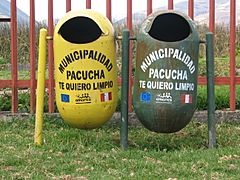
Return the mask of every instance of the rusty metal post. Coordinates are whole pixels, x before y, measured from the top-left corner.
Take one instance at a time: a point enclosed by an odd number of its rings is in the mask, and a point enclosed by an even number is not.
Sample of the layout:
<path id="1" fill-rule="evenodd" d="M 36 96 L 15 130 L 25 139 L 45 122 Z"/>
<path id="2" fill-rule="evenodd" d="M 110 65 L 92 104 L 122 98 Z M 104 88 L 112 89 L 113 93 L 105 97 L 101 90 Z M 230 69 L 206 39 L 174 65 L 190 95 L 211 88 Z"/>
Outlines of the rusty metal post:
<path id="1" fill-rule="evenodd" d="M 194 0 L 189 0 L 188 3 L 188 15 L 193 21 L 194 19 Z"/>
<path id="2" fill-rule="evenodd" d="M 36 108 L 36 44 L 35 27 L 35 0 L 30 0 L 30 112 L 33 113 L 35 112 Z"/>
<path id="3" fill-rule="evenodd" d="M 132 43 L 130 40 L 129 47 L 129 96 L 128 103 L 129 111 L 132 112 Z M 128 28 L 130 32 L 130 36 L 132 36 L 132 0 L 127 0 L 127 28 Z"/>
<path id="4" fill-rule="evenodd" d="M 215 0 L 210 0 L 209 3 L 209 32 L 215 33 Z"/>
<path id="5" fill-rule="evenodd" d="M 48 87 L 49 103 L 48 101 L 49 108 L 49 112 L 52 113 L 54 112 L 54 96 L 55 98 L 54 91 L 54 67 L 53 50 L 53 42 L 54 41 L 50 40 L 48 42 L 48 79 Z M 53 0 L 48 0 L 48 36 L 53 36 Z"/>
<path id="6" fill-rule="evenodd" d="M 152 0 L 147 0 L 147 16 L 152 13 Z"/>
<path id="7" fill-rule="evenodd" d="M 71 10 L 71 0 L 66 0 L 66 12 L 72 11 Z"/>
<path id="8" fill-rule="evenodd" d="M 235 111 L 236 107 L 236 68 L 236 59 L 235 55 L 236 43 L 236 0 L 231 0 L 230 3 L 230 111 Z"/>
<path id="9" fill-rule="evenodd" d="M 18 110 L 18 96 L 17 83 L 18 79 L 17 54 L 17 15 L 16 0 L 11 0 L 11 60 L 12 70 L 11 68 L 12 74 L 12 87 L 11 85 L 12 91 L 12 113 L 16 113 Z"/>
<path id="10" fill-rule="evenodd" d="M 111 0 L 106 0 L 106 15 L 108 19 L 112 22 L 112 7 Z"/>
<path id="11" fill-rule="evenodd" d="M 168 10 L 173 10 L 174 8 L 174 1 L 172 0 L 168 0 Z"/>
<path id="12" fill-rule="evenodd" d="M 86 0 L 86 9 L 91 9 L 91 0 Z"/>

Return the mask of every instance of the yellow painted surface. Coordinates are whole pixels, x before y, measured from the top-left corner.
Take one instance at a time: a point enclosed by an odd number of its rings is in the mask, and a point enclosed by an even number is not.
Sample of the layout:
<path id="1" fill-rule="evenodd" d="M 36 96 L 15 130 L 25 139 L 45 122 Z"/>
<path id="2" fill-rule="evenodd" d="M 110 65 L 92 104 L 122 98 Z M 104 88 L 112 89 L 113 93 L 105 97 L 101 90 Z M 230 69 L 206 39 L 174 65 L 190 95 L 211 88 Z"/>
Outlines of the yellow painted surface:
<path id="1" fill-rule="evenodd" d="M 38 72 L 37 79 L 38 79 L 37 83 L 37 87 L 36 108 L 35 129 L 34 142 L 35 144 L 40 145 L 42 144 L 42 134 L 43 120 L 44 102 L 45 77 L 46 65 L 46 43 L 47 31 L 46 29 L 42 29 L 40 30 L 39 45 L 39 51 Z"/>
<path id="2" fill-rule="evenodd" d="M 56 101 L 58 109 L 65 122 L 75 127 L 85 129 L 97 128 L 110 119 L 116 108 L 118 98 L 117 93 L 117 79 L 116 56 L 116 49 L 115 44 L 114 31 L 112 26 L 108 19 L 99 13 L 91 10 L 81 10 L 83 11 L 68 12 L 58 23 L 55 29 L 54 36 L 54 52 Z M 102 35 L 97 40 L 90 43 L 78 44 L 68 42 L 59 34 L 59 30 L 64 23 L 70 19 L 78 16 L 87 17 L 95 21 L 102 31 Z"/>

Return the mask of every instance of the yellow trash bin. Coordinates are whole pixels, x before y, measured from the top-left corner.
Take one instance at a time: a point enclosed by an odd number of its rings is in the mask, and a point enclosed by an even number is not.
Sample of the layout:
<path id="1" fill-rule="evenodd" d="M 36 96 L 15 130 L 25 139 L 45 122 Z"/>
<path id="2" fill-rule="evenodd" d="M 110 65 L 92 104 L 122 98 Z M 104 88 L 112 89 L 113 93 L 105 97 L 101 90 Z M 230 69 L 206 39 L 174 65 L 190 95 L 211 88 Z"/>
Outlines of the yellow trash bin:
<path id="1" fill-rule="evenodd" d="M 112 25 L 108 19 L 99 13 L 92 10 L 83 10 L 81 11 L 72 11 L 67 13 L 57 24 L 54 33 L 54 55 L 55 77 L 56 102 L 60 114 L 66 123 L 78 128 L 88 129 L 97 128 L 110 119 L 116 108 L 118 98 L 117 93 L 117 79 L 116 56 L 116 52 L 114 32 Z"/>

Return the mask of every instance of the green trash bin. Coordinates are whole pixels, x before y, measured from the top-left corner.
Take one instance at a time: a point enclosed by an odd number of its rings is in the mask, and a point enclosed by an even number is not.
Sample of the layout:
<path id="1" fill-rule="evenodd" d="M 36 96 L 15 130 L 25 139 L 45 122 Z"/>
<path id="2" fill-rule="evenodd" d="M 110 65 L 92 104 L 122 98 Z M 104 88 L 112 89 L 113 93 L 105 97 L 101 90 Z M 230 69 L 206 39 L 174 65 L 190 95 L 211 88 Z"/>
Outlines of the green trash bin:
<path id="1" fill-rule="evenodd" d="M 175 11 L 160 11 L 150 15 L 143 23 L 137 36 L 137 48 L 136 67 L 133 102 L 134 107 L 137 117 L 146 128 L 154 132 L 169 133 L 178 131 L 185 127 L 190 121 L 196 108 L 197 94 L 197 84 L 199 45 L 200 41 L 196 26 L 192 20 L 187 16 Z"/>

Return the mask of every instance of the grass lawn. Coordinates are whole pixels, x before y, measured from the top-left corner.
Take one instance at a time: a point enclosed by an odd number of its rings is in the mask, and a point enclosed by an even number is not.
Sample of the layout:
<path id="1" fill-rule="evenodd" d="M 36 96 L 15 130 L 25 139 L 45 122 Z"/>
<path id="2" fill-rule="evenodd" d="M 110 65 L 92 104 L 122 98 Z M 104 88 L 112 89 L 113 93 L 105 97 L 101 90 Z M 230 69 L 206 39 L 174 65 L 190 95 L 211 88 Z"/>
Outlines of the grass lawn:
<path id="1" fill-rule="evenodd" d="M 209 150 L 207 147 L 207 125 L 193 121 L 185 128 L 179 132 L 171 134 L 157 134 L 149 131 L 141 127 L 129 127 L 129 148 L 126 152 L 119 147 L 119 129 L 118 125 L 108 123 L 99 129 L 88 131 L 71 128 L 66 125 L 58 118 L 45 118 L 44 131 L 44 146 L 36 146 L 33 144 L 34 124 L 34 118 L 22 120 L 0 121 L 0 178 L 5 179 L 100 179 L 187 179 L 240 179 L 240 124 L 236 124 L 222 123 L 217 125 L 217 138 L 218 148 Z"/>

